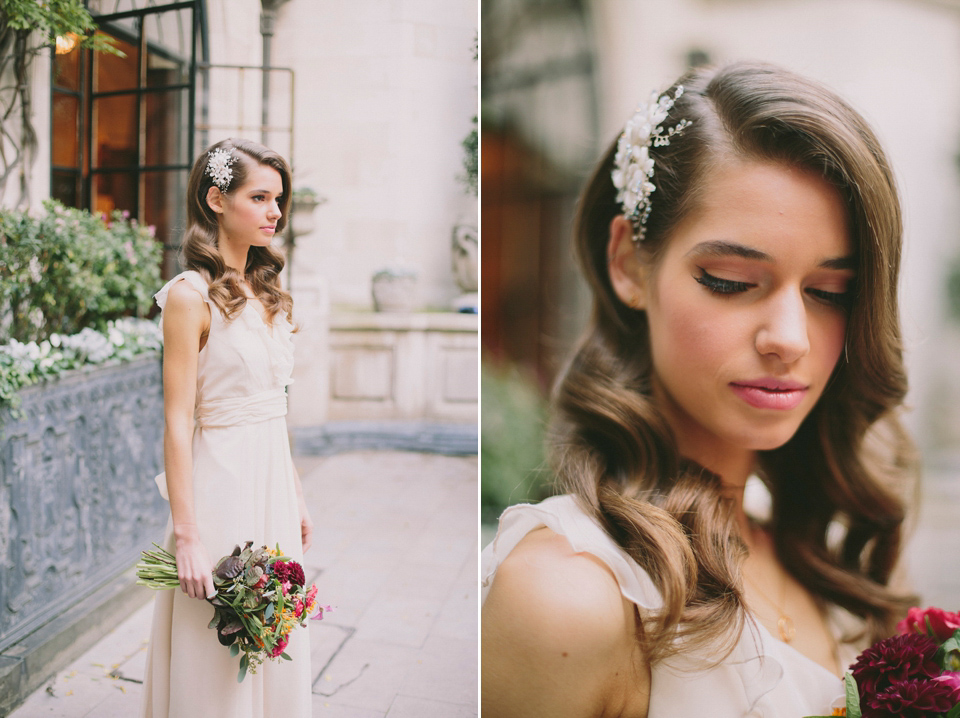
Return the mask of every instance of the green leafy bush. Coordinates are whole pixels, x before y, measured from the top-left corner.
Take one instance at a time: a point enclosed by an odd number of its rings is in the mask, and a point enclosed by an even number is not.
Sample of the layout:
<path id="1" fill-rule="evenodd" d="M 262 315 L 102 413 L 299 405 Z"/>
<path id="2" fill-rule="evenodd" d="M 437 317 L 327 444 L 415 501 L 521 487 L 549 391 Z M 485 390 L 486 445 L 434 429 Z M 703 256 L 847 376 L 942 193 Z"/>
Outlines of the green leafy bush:
<path id="1" fill-rule="evenodd" d="M 161 283 L 160 266 L 162 249 L 155 238 L 153 228 L 140 225 L 117 210 L 110 217 L 94 215 L 84 210 L 68 208 L 53 200 L 47 200 L 42 215 L 35 217 L 18 210 L 0 210 L 0 344 L 15 340 L 24 343 L 44 341 L 54 334 L 74 335 L 87 327 L 105 332 L 110 322 L 128 316 L 143 317 L 150 311 L 153 294 Z"/>
<path id="2" fill-rule="evenodd" d="M 485 523 L 495 522 L 504 508 L 513 504 L 540 500 L 551 494 L 552 474 L 546 469 L 544 453 L 544 437 L 547 411 L 545 401 L 535 384 L 521 375 L 515 368 L 499 369 L 484 361 L 481 370 L 481 398 L 483 409 L 481 416 L 481 521 Z"/>

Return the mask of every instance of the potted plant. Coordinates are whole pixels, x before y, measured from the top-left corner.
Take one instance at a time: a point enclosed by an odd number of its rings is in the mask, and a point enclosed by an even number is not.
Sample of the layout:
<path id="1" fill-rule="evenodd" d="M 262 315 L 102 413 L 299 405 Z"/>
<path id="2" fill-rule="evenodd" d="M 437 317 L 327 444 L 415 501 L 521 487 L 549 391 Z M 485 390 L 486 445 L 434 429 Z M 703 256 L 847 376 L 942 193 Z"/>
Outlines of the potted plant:
<path id="1" fill-rule="evenodd" d="M 414 311 L 416 304 L 416 286 L 417 276 L 416 272 L 409 268 L 396 266 L 383 269 L 374 274 L 372 280 L 372 292 L 375 309 L 379 312 L 409 312 Z"/>

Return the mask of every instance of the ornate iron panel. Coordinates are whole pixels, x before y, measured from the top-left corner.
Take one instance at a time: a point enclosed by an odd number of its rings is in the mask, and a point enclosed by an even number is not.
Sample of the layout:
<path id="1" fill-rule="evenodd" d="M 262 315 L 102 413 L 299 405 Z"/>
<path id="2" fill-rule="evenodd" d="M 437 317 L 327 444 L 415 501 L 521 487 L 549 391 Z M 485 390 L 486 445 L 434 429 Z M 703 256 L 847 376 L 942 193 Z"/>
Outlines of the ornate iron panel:
<path id="1" fill-rule="evenodd" d="M 134 564 L 140 551 L 163 534 L 169 510 L 152 479 L 161 470 L 163 425 L 162 384 L 159 354 L 126 363 L 75 371 L 63 379 L 22 390 L 22 419 L 0 416 L 0 652 L 78 602 Z"/>

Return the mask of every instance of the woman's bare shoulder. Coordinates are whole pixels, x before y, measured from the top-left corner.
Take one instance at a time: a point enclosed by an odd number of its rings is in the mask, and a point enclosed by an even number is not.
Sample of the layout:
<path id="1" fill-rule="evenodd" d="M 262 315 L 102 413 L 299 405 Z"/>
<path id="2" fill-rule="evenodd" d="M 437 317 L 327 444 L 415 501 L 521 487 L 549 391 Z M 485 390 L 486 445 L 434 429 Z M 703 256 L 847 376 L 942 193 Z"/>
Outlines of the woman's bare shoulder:
<path id="1" fill-rule="evenodd" d="M 582 617 L 581 620 L 594 621 L 607 625 L 594 625 L 593 629 L 604 627 L 611 629 L 623 628 L 622 622 L 611 618 L 615 608 L 622 606 L 623 598 L 614 574 L 601 560 L 589 553 L 576 553 L 564 536 L 542 527 L 524 537 L 498 568 L 491 594 L 495 591 L 502 592 L 517 603 L 530 604 L 539 612 L 547 611 L 547 617 L 568 618 L 571 612 L 589 611 L 595 618 Z"/>
<path id="2" fill-rule="evenodd" d="M 623 597 L 611 569 L 591 554 L 574 552 L 566 538 L 544 527 L 528 534 L 501 563 L 482 611 L 483 701 L 495 715 L 583 715 L 607 710 L 611 702 L 620 700 L 624 686 L 643 686 L 645 673 L 645 665 L 638 661 L 634 605 Z M 518 706 L 540 706 L 539 711 L 518 710 Z"/>
<path id="3" fill-rule="evenodd" d="M 168 318 L 174 316 L 186 319 L 190 317 L 195 317 L 209 320 L 210 313 L 208 304 L 202 295 L 186 280 L 176 281 L 169 289 L 163 314 Z"/>
<path id="4" fill-rule="evenodd" d="M 170 307 L 173 302 L 181 307 L 192 307 L 199 308 L 207 303 L 197 288 L 189 281 L 185 278 L 181 278 L 179 281 L 175 281 L 169 288 L 165 310 Z"/>

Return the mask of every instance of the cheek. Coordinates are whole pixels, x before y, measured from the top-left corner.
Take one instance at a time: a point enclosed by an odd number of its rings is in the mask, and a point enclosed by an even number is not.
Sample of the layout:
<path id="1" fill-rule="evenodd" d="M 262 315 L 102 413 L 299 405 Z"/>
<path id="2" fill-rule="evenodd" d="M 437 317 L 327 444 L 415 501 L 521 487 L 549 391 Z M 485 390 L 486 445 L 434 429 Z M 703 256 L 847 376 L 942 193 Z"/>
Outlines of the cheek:
<path id="1" fill-rule="evenodd" d="M 835 314 L 837 315 L 824 317 L 815 324 L 815 328 L 820 348 L 818 352 L 818 358 L 824 367 L 832 371 L 842 355 L 844 351 L 846 333 L 847 319 L 845 315 Z"/>
<path id="2" fill-rule="evenodd" d="M 695 286 L 692 291 L 681 293 L 660 293 L 659 300 L 650 313 L 652 349 L 658 375 L 665 373 L 684 376 L 686 382 L 693 380 L 698 376 L 714 376 L 718 370 L 735 352 L 735 346 L 742 331 L 732 313 L 723 311 L 717 302 L 698 295 Z M 686 373 L 697 366 L 697 374 Z"/>

